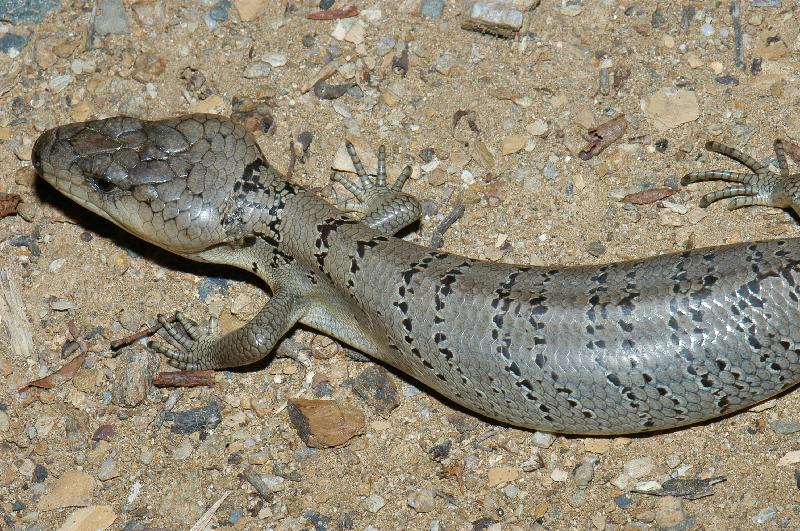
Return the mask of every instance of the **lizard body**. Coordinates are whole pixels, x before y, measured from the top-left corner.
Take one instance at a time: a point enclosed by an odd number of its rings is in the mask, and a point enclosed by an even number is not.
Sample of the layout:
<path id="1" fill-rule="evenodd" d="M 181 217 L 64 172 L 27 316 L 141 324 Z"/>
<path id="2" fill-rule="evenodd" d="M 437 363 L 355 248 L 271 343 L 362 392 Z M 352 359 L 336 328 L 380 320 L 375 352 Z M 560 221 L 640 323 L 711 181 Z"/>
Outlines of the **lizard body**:
<path id="1" fill-rule="evenodd" d="M 212 115 L 190 115 L 154 122 L 122 117 L 63 126 L 45 132 L 34 145 L 33 162 L 39 173 L 63 194 L 147 241 L 194 260 L 227 264 L 252 271 L 266 281 L 274 294 L 249 324 L 222 337 L 199 334 L 195 325 L 181 316 L 179 325 L 166 324 L 173 348 L 158 347 L 176 367 L 196 369 L 246 365 L 266 356 L 281 337 L 298 321 L 332 336 L 408 374 L 470 410 L 518 426 L 565 433 L 611 434 L 653 431 L 691 424 L 745 408 L 800 382 L 800 239 L 743 243 L 598 266 L 540 267 L 484 262 L 419 246 L 390 236 L 420 216 L 419 204 L 400 190 L 407 173 L 393 186 L 386 185 L 382 150 L 377 178 L 366 176 L 355 152 L 350 149 L 361 183 L 342 182 L 357 197 L 348 205 L 362 215 L 358 220 L 282 176 L 266 162 L 252 135 L 226 118 Z M 717 171 L 688 174 L 686 181 L 725 179 L 741 184 L 704 197 L 706 203 L 734 196 L 735 206 L 754 204 L 797 208 L 797 175 L 789 175 L 781 145 L 776 144 L 782 174 L 771 174 L 762 164 L 730 148 L 711 143 L 708 147 L 750 166 L 752 175 Z"/>

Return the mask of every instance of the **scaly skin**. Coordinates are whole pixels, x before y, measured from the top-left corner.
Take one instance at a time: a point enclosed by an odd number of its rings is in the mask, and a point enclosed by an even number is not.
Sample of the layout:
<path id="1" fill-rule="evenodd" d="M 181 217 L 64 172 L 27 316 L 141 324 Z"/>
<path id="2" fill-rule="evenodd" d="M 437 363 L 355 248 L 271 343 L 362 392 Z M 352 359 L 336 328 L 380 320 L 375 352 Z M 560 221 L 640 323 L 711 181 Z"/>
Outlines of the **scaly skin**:
<path id="1" fill-rule="evenodd" d="M 375 179 L 366 175 L 351 147 L 361 182 L 344 184 L 357 197 L 345 206 L 361 215 L 361 222 L 279 175 L 265 161 L 252 136 L 223 116 L 192 115 L 156 122 L 119 118 L 68 125 L 45 132 L 34 146 L 33 161 L 40 174 L 62 193 L 134 234 L 165 249 L 196 260 L 228 264 L 250 270 L 268 283 L 275 295 L 245 327 L 221 337 L 199 334 L 193 322 L 180 316 L 177 324 L 166 324 L 172 347 L 157 346 L 176 367 L 190 369 L 231 367 L 251 363 L 268 354 L 278 339 L 297 322 L 316 328 L 394 366 L 469 409 L 517 426 L 567 433 L 612 434 L 653 431 L 696 423 L 750 406 L 800 382 L 799 239 L 744 243 L 599 266 L 537 267 L 489 263 L 428 249 L 389 236 L 419 216 L 419 204 L 396 185 L 387 187 L 382 170 Z M 734 207 L 756 204 L 797 209 L 799 175 L 789 175 L 781 143 L 775 144 L 781 170 L 777 175 L 738 151 L 711 142 L 707 147 L 748 165 L 752 175 L 720 171 L 689 173 L 684 182 L 721 179 L 740 184 L 705 196 L 704 204 L 732 196 Z"/>

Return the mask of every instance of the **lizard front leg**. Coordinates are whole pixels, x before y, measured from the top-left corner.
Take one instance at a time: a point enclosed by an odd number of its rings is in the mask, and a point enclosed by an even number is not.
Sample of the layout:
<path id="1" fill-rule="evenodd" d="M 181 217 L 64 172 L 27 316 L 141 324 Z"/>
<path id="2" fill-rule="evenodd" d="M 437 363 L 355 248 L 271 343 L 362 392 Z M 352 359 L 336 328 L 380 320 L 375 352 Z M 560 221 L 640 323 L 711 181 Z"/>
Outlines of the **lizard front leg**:
<path id="1" fill-rule="evenodd" d="M 276 287 L 273 296 L 245 326 L 221 336 L 213 334 L 200 334 L 197 325 L 180 314 L 176 314 L 177 324 L 166 320 L 162 315 L 158 318 L 173 349 L 154 341 L 149 342 L 149 347 L 165 355 L 173 367 L 184 370 L 193 370 L 216 369 L 249 365 L 263 358 L 271 352 L 277 341 L 305 314 L 306 304 L 295 286 L 281 284 Z"/>

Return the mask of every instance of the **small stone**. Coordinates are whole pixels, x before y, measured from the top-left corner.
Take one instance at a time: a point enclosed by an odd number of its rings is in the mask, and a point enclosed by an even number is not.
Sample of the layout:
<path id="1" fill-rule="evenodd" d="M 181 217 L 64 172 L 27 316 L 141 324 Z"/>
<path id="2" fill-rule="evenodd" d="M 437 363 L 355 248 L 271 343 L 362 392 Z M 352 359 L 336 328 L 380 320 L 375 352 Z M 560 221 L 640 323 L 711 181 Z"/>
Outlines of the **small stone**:
<path id="1" fill-rule="evenodd" d="M 270 64 L 273 68 L 280 67 L 286 65 L 287 61 L 287 57 L 285 54 L 278 52 L 267 52 L 262 55 L 261 59 L 262 61 Z"/>
<path id="2" fill-rule="evenodd" d="M 493 467 L 488 470 L 488 486 L 493 487 L 498 485 L 515 481 L 520 476 L 520 468 L 509 466 L 504 466 L 502 467 Z"/>
<path id="3" fill-rule="evenodd" d="M 755 524 L 761 525 L 766 523 L 774 519 L 777 514 L 776 508 L 770 506 L 766 508 L 759 511 L 751 520 Z"/>
<path id="4" fill-rule="evenodd" d="M 215 400 L 211 400 L 207 405 L 198 407 L 183 411 L 173 412 L 168 412 L 165 416 L 165 421 L 171 423 L 170 430 L 174 433 L 180 434 L 203 433 L 215 428 L 222 422 L 222 412 L 220 408 L 220 404 Z"/>
<path id="5" fill-rule="evenodd" d="M 48 88 L 51 92 L 58 93 L 65 89 L 75 78 L 70 74 L 65 74 L 63 75 L 59 75 L 52 78 L 51 79 L 48 84 Z"/>
<path id="6" fill-rule="evenodd" d="M 230 311 L 232 315 L 241 315 L 247 312 L 248 309 L 252 307 L 253 304 L 252 299 L 248 294 L 240 293 L 235 296 L 231 302 Z"/>
<path id="7" fill-rule="evenodd" d="M 611 442 L 608 438 L 591 438 L 583 440 L 584 449 L 589 452 L 597 454 L 603 454 L 607 451 L 610 446 Z"/>
<path id="8" fill-rule="evenodd" d="M 505 138 L 502 143 L 501 147 L 501 151 L 504 156 L 519 152 L 524 148 L 528 141 L 528 137 L 524 135 L 513 135 Z"/>
<path id="9" fill-rule="evenodd" d="M 551 472 L 550 477 L 554 482 L 566 482 L 569 477 L 569 473 L 562 469 L 556 468 Z"/>
<path id="10" fill-rule="evenodd" d="M 40 483 L 44 482 L 47 478 L 49 474 L 47 469 L 44 465 L 40 464 L 36 464 L 33 471 L 31 479 L 35 483 Z"/>
<path id="11" fill-rule="evenodd" d="M 424 17 L 433 18 L 440 18 L 444 10 L 444 0 L 422 0 L 422 4 L 419 9 L 419 14 Z"/>
<path id="12" fill-rule="evenodd" d="M 10 425 L 10 419 L 8 414 L 5 410 L 0 410 L 0 432 L 8 432 Z"/>
<path id="13" fill-rule="evenodd" d="M 367 510 L 372 513 L 376 513 L 385 506 L 386 503 L 384 498 L 376 494 L 372 494 L 366 498 Z"/>
<path id="14" fill-rule="evenodd" d="M 800 463 L 800 450 L 793 451 L 787 452 L 784 456 L 779 459 L 778 464 L 781 466 L 792 465 Z"/>
<path id="15" fill-rule="evenodd" d="M 256 61 L 258 62 L 252 63 L 248 66 L 243 74 L 245 78 L 250 79 L 256 79 L 266 77 L 271 73 L 272 65 L 266 62 L 260 61 Z"/>
<path id="16" fill-rule="evenodd" d="M 97 475 L 97 479 L 101 481 L 107 481 L 119 477 L 120 473 L 115 461 L 113 458 L 109 458 L 104 460 L 99 469 Z"/>
<path id="17" fill-rule="evenodd" d="M 6 1 L 0 2 L 0 20 L 7 21 L 14 25 L 31 22 L 36 23 L 41 22 L 46 14 L 51 10 L 59 7 L 61 0 L 25 0 L 23 1 Z"/>
<path id="18" fill-rule="evenodd" d="M 95 480 L 89 475 L 84 472 L 76 471 L 70 471 L 63 474 L 48 487 L 47 492 L 41 497 L 37 506 L 39 510 L 44 511 L 68 507 L 84 507 L 90 505 L 95 484 Z"/>
<path id="19" fill-rule="evenodd" d="M 390 378 L 388 372 L 385 368 L 373 364 L 364 369 L 355 379 L 353 387 L 354 392 L 366 402 L 378 413 L 383 414 L 391 411 L 400 405 L 401 397 L 394 382 Z"/>
<path id="20" fill-rule="evenodd" d="M 794 433 L 800 431 L 800 422 L 789 420 L 778 419 L 771 422 L 770 426 L 774 432 L 782 435 L 786 435 Z"/>
<path id="21" fill-rule="evenodd" d="M 141 0 L 132 4 L 131 7 L 139 23 L 145 26 L 158 26 L 166 23 L 166 15 L 164 2 L 157 0 Z"/>
<path id="22" fill-rule="evenodd" d="M 602 242 L 596 241 L 589 244 L 587 248 L 587 252 L 591 255 L 597 257 L 601 257 L 607 250 L 607 248 Z"/>
<path id="23" fill-rule="evenodd" d="M 654 521 L 659 529 L 679 529 L 678 526 L 682 526 L 687 517 L 683 507 L 683 503 L 681 499 L 671 496 L 667 496 L 658 498 Z"/>
<path id="24" fill-rule="evenodd" d="M 124 408 L 134 408 L 144 402 L 153 376 L 158 368 L 159 361 L 156 355 L 143 350 L 133 351 L 129 349 L 119 356 L 114 372 L 112 384 L 112 399 L 114 404 Z"/>
<path id="25" fill-rule="evenodd" d="M 57 311 L 66 311 L 74 309 L 78 307 L 76 303 L 66 300 L 61 299 L 53 301 L 48 304 L 52 310 Z"/>
<path id="26" fill-rule="evenodd" d="M 626 463 L 623 468 L 625 475 L 634 479 L 638 479 L 649 474 L 652 469 L 653 471 L 653 459 L 649 457 L 641 457 L 637 459 L 632 459 Z"/>
<path id="27" fill-rule="evenodd" d="M 503 490 L 504 494 L 510 498 L 517 498 L 521 492 L 519 488 L 515 485 L 511 484 L 507 485 L 503 488 Z"/>
<path id="28" fill-rule="evenodd" d="M 94 23 L 95 32 L 99 35 L 120 34 L 125 34 L 130 32 L 128 25 L 128 18 L 122 0 L 100 0 L 97 5 L 97 12 Z"/>
<path id="29" fill-rule="evenodd" d="M 298 434 L 306 445 L 315 448 L 327 448 L 345 445 L 353 437 L 363 434 L 365 430 L 365 420 L 363 412 L 350 405 L 330 400 L 317 400 L 296 399 L 288 401 L 288 409 L 289 417 Z"/>
<path id="30" fill-rule="evenodd" d="M 263 14 L 269 5 L 269 0 L 234 0 L 234 5 L 236 8 L 240 19 L 244 22 L 255 20 Z"/>
<path id="31" fill-rule="evenodd" d="M 669 467 L 674 469 L 680 465 L 681 459 L 677 454 L 669 454 L 666 459 L 666 463 Z"/>
<path id="32" fill-rule="evenodd" d="M 161 75 L 165 71 L 166 63 L 164 59 L 154 54 L 140 54 L 135 61 L 133 67 L 132 77 L 142 83 L 147 83 L 151 82 Z"/>
<path id="33" fill-rule="evenodd" d="M 624 495 L 614 496 L 613 500 L 616 505 L 621 508 L 624 509 L 630 508 L 634 502 L 630 498 Z"/>
<path id="34" fill-rule="evenodd" d="M 642 108 L 646 115 L 651 119 L 658 130 L 662 131 L 674 128 L 684 123 L 695 121 L 700 115 L 699 103 L 695 92 L 690 90 L 668 87 L 652 93 L 645 97 L 642 103 Z"/>
<path id="35" fill-rule="evenodd" d="M 549 128 L 547 122 L 541 119 L 536 119 L 533 123 L 526 126 L 526 131 L 534 136 L 541 137 L 546 136 L 548 132 Z"/>
<path id="36" fill-rule="evenodd" d="M 60 531 L 96 531 L 108 529 L 112 526 L 117 517 L 112 506 L 105 505 L 100 506 L 91 506 L 78 509 L 69 514 L 65 521 L 58 529 Z M 129 526 L 125 526 L 126 531 L 128 531 Z"/>
<path id="37" fill-rule="evenodd" d="M 211 7 L 209 12 L 209 16 L 213 21 L 218 22 L 223 22 L 227 20 L 229 16 L 229 12 L 231 5 L 230 0 L 220 0 Z"/>
<path id="38" fill-rule="evenodd" d="M 598 459 L 595 458 L 587 458 L 575 468 L 573 474 L 575 483 L 579 487 L 585 487 L 589 485 L 593 478 L 594 472 L 594 465 Z"/>
<path id="39" fill-rule="evenodd" d="M 435 492 L 431 489 L 421 489 L 409 496 L 407 501 L 408 505 L 418 513 L 425 513 L 432 512 L 435 508 Z"/>
<path id="40" fill-rule="evenodd" d="M 532 442 L 536 447 L 541 448 L 548 448 L 552 445 L 555 440 L 555 436 L 553 434 L 545 432 L 535 431 L 531 436 Z"/>
<path id="41" fill-rule="evenodd" d="M 15 58 L 23 50 L 27 43 L 28 39 L 26 36 L 9 33 L 5 33 L 0 39 L 0 52 L 7 54 L 12 58 Z"/>

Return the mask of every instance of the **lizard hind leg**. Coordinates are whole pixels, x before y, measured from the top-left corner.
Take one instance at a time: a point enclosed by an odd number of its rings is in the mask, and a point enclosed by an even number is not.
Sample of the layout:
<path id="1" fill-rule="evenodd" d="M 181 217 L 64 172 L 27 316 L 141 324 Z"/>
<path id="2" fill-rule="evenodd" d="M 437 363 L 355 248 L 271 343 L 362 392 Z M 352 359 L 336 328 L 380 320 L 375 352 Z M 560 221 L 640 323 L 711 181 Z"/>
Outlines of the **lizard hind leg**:
<path id="1" fill-rule="evenodd" d="M 342 173 L 336 172 L 331 179 L 343 186 L 354 196 L 340 205 L 345 210 L 359 214 L 362 222 L 384 234 L 391 235 L 419 219 L 421 215 L 421 205 L 415 197 L 402 191 L 402 188 L 412 173 L 410 165 L 405 167 L 396 181 L 390 186 L 386 184 L 385 148 L 382 144 L 379 149 L 377 171 L 375 176 L 368 175 L 353 145 L 348 141 L 346 145 L 358 177 L 358 183 L 351 180 Z"/>
<path id="2" fill-rule="evenodd" d="M 754 173 L 741 173 L 724 170 L 711 170 L 686 173 L 681 182 L 685 185 L 696 182 L 721 180 L 735 184 L 724 189 L 708 193 L 701 198 L 700 206 L 705 207 L 719 200 L 728 199 L 727 208 L 731 210 L 747 206 L 765 206 L 779 208 L 791 208 L 800 215 L 800 173 L 794 174 L 789 173 L 783 142 L 779 138 L 774 145 L 780 173 L 773 172 L 764 164 L 734 148 L 715 142 L 707 142 L 706 149 L 729 157 L 749 168 Z"/>

